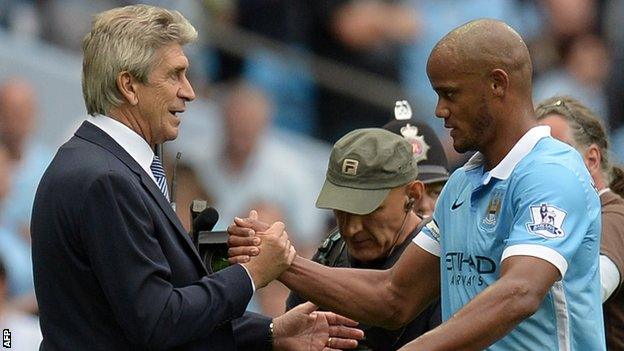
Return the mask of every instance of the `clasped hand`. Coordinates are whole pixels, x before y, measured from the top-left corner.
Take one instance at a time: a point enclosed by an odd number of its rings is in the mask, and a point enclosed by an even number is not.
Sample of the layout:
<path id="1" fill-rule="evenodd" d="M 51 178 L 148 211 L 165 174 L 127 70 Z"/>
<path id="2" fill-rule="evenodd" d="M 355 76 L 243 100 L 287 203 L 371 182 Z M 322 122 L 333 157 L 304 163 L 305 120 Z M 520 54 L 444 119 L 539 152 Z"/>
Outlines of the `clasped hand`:
<path id="1" fill-rule="evenodd" d="M 290 242 L 283 223 L 277 222 L 271 225 L 258 220 L 257 212 L 252 210 L 247 218 L 235 218 L 233 223 L 228 228 L 229 261 L 233 264 L 239 263 L 247 267 L 257 288 L 263 287 L 289 267 L 296 255 L 294 248 Z M 309 302 L 297 306 L 274 320 L 275 332 L 273 345 L 275 350 L 288 350 L 333 351 L 355 348 L 364 335 L 360 329 L 355 328 L 359 323 L 350 319 L 331 312 L 316 311 L 317 306 Z M 253 276 L 256 263 L 258 267 L 272 272 L 267 274 L 262 278 L 271 280 L 258 284 Z"/>

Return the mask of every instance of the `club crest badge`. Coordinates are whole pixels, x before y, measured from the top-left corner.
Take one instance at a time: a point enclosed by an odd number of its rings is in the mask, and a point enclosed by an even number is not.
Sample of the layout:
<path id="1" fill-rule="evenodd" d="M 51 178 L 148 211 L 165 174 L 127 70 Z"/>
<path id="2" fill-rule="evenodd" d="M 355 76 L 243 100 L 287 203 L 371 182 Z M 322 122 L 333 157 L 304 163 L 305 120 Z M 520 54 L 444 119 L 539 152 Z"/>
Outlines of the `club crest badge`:
<path id="1" fill-rule="evenodd" d="M 565 237 L 565 233 L 562 227 L 563 226 L 563 222 L 567 214 L 566 211 L 550 205 L 543 203 L 539 205 L 534 205 L 530 207 L 530 211 L 532 222 L 526 223 L 526 227 L 529 232 L 543 237 L 549 239 L 561 237 Z"/>
<path id="2" fill-rule="evenodd" d="M 484 228 L 490 229 L 496 226 L 498 218 L 500 213 L 503 197 L 505 193 L 503 189 L 497 189 L 493 191 L 493 192 L 486 210 L 486 214 L 482 221 L 482 224 Z"/>

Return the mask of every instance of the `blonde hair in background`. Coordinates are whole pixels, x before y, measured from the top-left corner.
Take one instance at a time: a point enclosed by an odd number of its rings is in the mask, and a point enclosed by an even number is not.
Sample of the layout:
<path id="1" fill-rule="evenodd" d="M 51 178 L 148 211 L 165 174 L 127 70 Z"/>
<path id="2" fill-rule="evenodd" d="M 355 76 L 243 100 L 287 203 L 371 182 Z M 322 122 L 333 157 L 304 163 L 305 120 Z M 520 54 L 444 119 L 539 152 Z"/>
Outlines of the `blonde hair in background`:
<path id="1" fill-rule="evenodd" d="M 156 63 L 154 59 L 154 52 L 159 48 L 170 43 L 176 43 L 183 45 L 195 41 L 197 37 L 197 32 L 190 22 L 177 11 L 172 11 L 157 7 L 146 5 L 134 5 L 109 10 L 99 13 L 94 17 L 91 30 L 83 40 L 83 61 L 82 84 L 83 94 L 87 110 L 90 115 L 107 114 L 110 109 L 119 105 L 123 102 L 117 88 L 116 80 L 119 73 L 126 71 L 142 83 L 147 83 L 149 74 Z"/>

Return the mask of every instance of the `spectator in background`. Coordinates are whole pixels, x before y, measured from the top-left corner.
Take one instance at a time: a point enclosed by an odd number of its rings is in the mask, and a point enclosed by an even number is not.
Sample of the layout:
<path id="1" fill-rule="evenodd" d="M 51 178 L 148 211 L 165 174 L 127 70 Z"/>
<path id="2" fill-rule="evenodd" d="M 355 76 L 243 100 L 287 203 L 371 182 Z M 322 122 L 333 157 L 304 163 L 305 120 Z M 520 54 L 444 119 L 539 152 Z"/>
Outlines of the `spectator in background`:
<path id="1" fill-rule="evenodd" d="M 12 340 L 11 349 L 27 351 L 39 349 L 39 344 L 42 338 L 37 319 L 25 311 L 23 301 L 16 301 L 10 293 L 10 286 L 16 279 L 13 275 L 24 275 L 29 276 L 33 273 L 24 269 L 23 261 L 24 243 L 0 226 L 0 330 L 10 329 Z M 9 189 L 11 178 L 11 159 L 7 148 L 0 138 L 0 201 L 5 197 Z"/>
<path id="2" fill-rule="evenodd" d="M 212 204 L 219 212 L 221 217 L 214 230 L 224 230 L 234 216 L 245 216 L 250 205 L 259 199 L 279 207 L 284 211 L 284 216 L 293 223 L 289 237 L 303 249 L 316 245 L 323 230 L 325 216 L 323 212 L 314 208 L 313 203 L 315 186 L 305 161 L 306 155 L 290 149 L 288 145 L 269 136 L 270 121 L 273 114 L 273 105 L 263 91 L 244 82 L 238 82 L 231 85 L 222 100 L 221 111 L 223 121 L 222 144 L 216 146 L 217 153 L 211 155 L 209 150 L 194 161 L 198 177 L 209 198 L 214 199 Z M 188 147 L 202 147 L 196 144 Z"/>
<path id="3" fill-rule="evenodd" d="M 272 49 L 247 45 L 228 40 L 229 48 L 236 47 L 250 49 L 245 56 L 237 56 L 226 51 L 210 50 L 211 41 L 207 50 L 213 81 L 231 81 L 235 79 L 243 79 L 262 89 L 270 96 L 276 107 L 272 123 L 278 127 L 310 136 L 315 132 L 314 89 L 312 75 L 306 64 L 283 57 L 283 49 L 290 53 L 301 50 L 302 34 L 306 21 L 307 13 L 298 10 L 304 1 L 276 0 L 244 0 L 233 2 L 226 2 L 218 0 L 208 0 L 204 2 L 207 12 L 212 14 L 211 20 L 215 23 L 227 23 L 238 28 L 242 34 L 253 36 L 247 39 L 255 43 L 255 38 L 269 41 L 279 46 L 278 53 Z M 212 34 L 218 37 L 223 33 L 223 29 L 215 29 Z"/>
<path id="4" fill-rule="evenodd" d="M 18 77 L 5 80 L 0 86 L 0 137 L 6 146 L 10 159 L 12 171 L 12 184 L 6 197 L 0 203 L 2 207 L 0 224 L 4 229 L 3 240 L 9 240 L 15 244 L 11 253 L 11 258 L 7 258 L 7 264 L 9 268 L 10 294 L 15 297 L 23 297 L 24 308 L 32 311 L 36 311 L 36 304 L 33 293 L 32 267 L 30 249 L 30 232 L 29 225 L 31 212 L 37 185 L 45 169 L 52 157 L 52 153 L 43 145 L 33 138 L 37 123 L 37 98 L 35 90 L 30 83 Z"/>
<path id="5" fill-rule="evenodd" d="M 598 19 L 598 11 L 597 4 L 601 1 L 587 0 L 546 0 L 541 2 L 548 15 L 548 25 L 553 36 L 559 41 L 565 42 L 571 38 L 591 32 L 594 29 Z"/>
<path id="6" fill-rule="evenodd" d="M 0 137 L 0 202 L 4 199 L 10 190 L 12 170 L 12 164 L 8 149 Z M 0 228 L 2 228 L 2 224 L 1 220 L 2 216 L 0 216 Z"/>
<path id="7" fill-rule="evenodd" d="M 607 85 L 607 91 L 609 107 L 608 130 L 610 131 L 612 144 L 612 150 L 617 156 L 620 162 L 624 162 L 624 32 L 621 27 L 621 22 L 624 17 L 624 1 L 618 0 L 608 0 L 605 12 L 605 34 L 607 41 L 612 53 L 611 58 L 610 70 Z"/>
<path id="8" fill-rule="evenodd" d="M 8 330 L 11 334 L 11 348 L 20 351 L 35 351 L 39 350 L 39 345 L 42 339 L 42 337 L 37 319 L 31 315 L 25 314 L 24 312 L 12 309 L 8 303 L 7 272 L 0 255 L 0 330 Z"/>
<path id="9" fill-rule="evenodd" d="M 33 138 L 37 123 L 37 97 L 34 89 L 29 82 L 17 77 L 5 80 L 0 86 L 0 136 L 6 145 L 15 170 L 14 180 L 9 197 L 10 206 L 7 206 L 5 215 L 9 225 L 28 238 L 28 225 L 37 184 L 52 156 L 50 151 Z"/>
<path id="10" fill-rule="evenodd" d="M 415 13 L 401 2 L 393 0 L 389 1 L 371 0 L 367 1 L 345 0 L 307 0 L 300 8 L 307 16 L 308 22 L 305 27 L 306 46 L 315 54 L 385 78 L 398 83 L 399 79 L 398 65 L 400 45 L 418 33 L 419 22 Z M 379 126 L 387 121 L 387 110 L 322 86 L 320 86 L 316 100 L 317 126 L 317 136 L 332 143 L 353 129 Z M 394 101 L 388 101 L 389 106 Z"/>
<path id="11" fill-rule="evenodd" d="M 12 306 L 18 309 L 27 312 L 36 312 L 36 302 L 32 289 L 32 266 L 30 256 L 30 245 L 17 234 L 8 230 L 2 223 L 2 209 L 0 209 L 0 257 L 5 261 L 4 284 L 6 298 L 10 297 Z M 10 189 L 13 174 L 13 167 L 11 158 L 8 149 L 0 138 L 0 202 L 4 200 Z M 16 294 L 15 292 L 20 290 L 25 288 L 28 293 Z"/>
<path id="12" fill-rule="evenodd" d="M 598 36 L 591 34 L 587 34 L 572 38 L 564 55 L 562 65 L 542 74 L 535 82 L 534 93 L 534 101 L 540 101 L 555 95 L 571 95 L 586 103 L 589 108 L 602 118 L 606 119 L 608 115 L 608 107 L 605 86 L 609 71 L 609 56 L 604 41 Z"/>
<path id="13" fill-rule="evenodd" d="M 608 350 L 624 350 L 624 293 L 622 289 L 622 279 L 624 271 L 624 204 L 623 193 L 615 193 L 613 189 L 621 190 L 624 183 L 624 174 L 621 168 L 613 166 L 610 161 L 608 138 L 600 120 L 592 111 L 577 100 L 564 96 L 556 96 L 543 101 L 536 107 L 536 115 L 541 124 L 550 125 L 554 137 L 574 147 L 582 156 L 599 192 L 602 210 L 602 229 L 600 267 L 601 283 L 607 345 Z"/>

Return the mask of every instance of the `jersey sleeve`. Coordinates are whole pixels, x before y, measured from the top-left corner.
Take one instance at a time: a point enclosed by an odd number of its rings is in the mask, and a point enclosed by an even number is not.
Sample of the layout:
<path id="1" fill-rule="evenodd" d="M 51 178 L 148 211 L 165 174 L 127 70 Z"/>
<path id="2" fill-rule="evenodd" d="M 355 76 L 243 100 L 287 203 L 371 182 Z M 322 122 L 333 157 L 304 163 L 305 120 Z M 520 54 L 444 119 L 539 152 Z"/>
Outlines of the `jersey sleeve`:
<path id="1" fill-rule="evenodd" d="M 416 235 L 412 241 L 417 245 L 426 251 L 440 258 L 441 252 L 440 241 L 440 231 L 435 218 L 425 225 L 420 232 Z"/>
<path id="2" fill-rule="evenodd" d="M 597 245 L 582 245 L 587 241 L 598 241 L 600 237 L 600 206 L 597 193 L 589 181 L 589 177 L 581 173 L 576 173 L 563 165 L 552 163 L 542 164 L 520 176 L 512 191 L 513 223 L 509 235 L 505 241 L 505 247 L 500 261 L 509 257 L 519 255 L 536 257 L 548 261 L 558 269 L 563 278 L 572 259 L 581 247 L 588 249 Z"/>
<path id="3" fill-rule="evenodd" d="M 438 257 L 441 257 L 440 231 L 439 222 L 440 215 L 443 207 L 446 202 L 444 199 L 448 197 L 448 187 L 449 183 L 447 181 L 447 186 L 444 187 L 437 201 L 432 218 L 412 240 L 412 242 L 428 252 Z"/>

